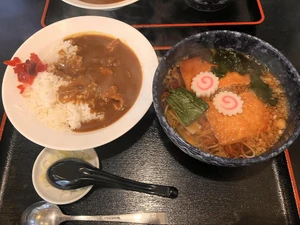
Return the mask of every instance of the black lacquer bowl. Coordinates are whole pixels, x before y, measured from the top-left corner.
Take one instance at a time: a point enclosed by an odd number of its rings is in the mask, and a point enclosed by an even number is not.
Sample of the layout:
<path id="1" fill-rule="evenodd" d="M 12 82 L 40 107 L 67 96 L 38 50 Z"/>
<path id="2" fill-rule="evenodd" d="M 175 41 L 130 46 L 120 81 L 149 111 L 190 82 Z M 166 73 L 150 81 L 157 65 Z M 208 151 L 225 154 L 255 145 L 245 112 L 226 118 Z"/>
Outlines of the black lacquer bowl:
<path id="1" fill-rule="evenodd" d="M 228 6 L 234 0 L 185 0 L 186 3 L 193 8 L 199 11 L 213 12 L 216 11 L 220 10 Z"/>
<path id="2" fill-rule="evenodd" d="M 222 166 L 231 167 L 244 166 L 264 161 L 276 156 L 282 152 L 293 143 L 300 133 L 300 76 L 294 67 L 285 56 L 269 44 L 255 37 L 242 33 L 230 31 L 210 31 L 191 36 L 183 40 L 177 44 L 170 50 L 166 54 L 162 59 L 155 73 L 153 84 L 153 98 L 155 110 L 159 120 L 165 132 L 174 144 L 178 146 L 182 151 L 194 158 L 207 163 Z M 186 56 L 197 53 L 202 47 L 209 48 L 231 48 L 236 50 L 253 56 L 268 66 L 270 70 L 280 81 L 286 92 L 289 103 L 289 115 L 286 129 L 279 141 L 270 149 L 262 155 L 247 159 L 232 159 L 215 156 L 192 146 L 183 139 L 168 123 L 163 112 L 160 101 L 164 88 L 162 84 L 164 78 L 168 72 L 169 68 L 181 59 Z"/>

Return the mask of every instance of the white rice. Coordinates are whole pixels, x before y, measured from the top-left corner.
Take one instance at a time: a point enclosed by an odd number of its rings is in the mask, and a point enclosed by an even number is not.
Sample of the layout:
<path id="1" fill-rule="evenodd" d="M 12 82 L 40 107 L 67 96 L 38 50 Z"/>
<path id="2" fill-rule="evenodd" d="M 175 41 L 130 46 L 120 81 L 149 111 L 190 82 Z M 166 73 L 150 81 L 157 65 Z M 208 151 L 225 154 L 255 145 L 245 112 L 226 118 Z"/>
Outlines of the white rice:
<path id="1" fill-rule="evenodd" d="M 35 79 L 33 84 L 24 91 L 23 95 L 26 100 L 27 105 L 29 110 L 34 116 L 48 127 L 58 131 L 65 132 L 71 131 L 73 129 L 77 129 L 81 127 L 81 123 L 89 121 L 95 119 L 104 119 L 104 114 L 91 113 L 88 105 L 83 103 L 77 104 L 70 102 L 63 105 L 58 99 L 58 90 L 60 86 L 64 86 L 69 83 L 52 73 L 44 71 L 46 72 L 40 72 Z M 46 62 L 55 62 L 58 58 L 58 50 L 63 49 L 69 54 L 74 54 L 77 50 L 77 46 L 73 46 L 68 42 L 63 42 L 58 49 L 51 59 L 48 57 Z"/>
<path id="2" fill-rule="evenodd" d="M 76 53 L 78 49 L 79 48 L 75 45 L 73 45 L 72 46 L 71 41 L 58 41 L 51 44 L 51 45 L 46 48 L 40 53 L 39 54 L 40 59 L 44 62 L 42 63 L 47 63 L 48 65 L 55 62 L 59 60 L 59 56 L 58 52 L 61 50 L 63 50 L 67 53 L 68 57 L 70 57 Z"/>

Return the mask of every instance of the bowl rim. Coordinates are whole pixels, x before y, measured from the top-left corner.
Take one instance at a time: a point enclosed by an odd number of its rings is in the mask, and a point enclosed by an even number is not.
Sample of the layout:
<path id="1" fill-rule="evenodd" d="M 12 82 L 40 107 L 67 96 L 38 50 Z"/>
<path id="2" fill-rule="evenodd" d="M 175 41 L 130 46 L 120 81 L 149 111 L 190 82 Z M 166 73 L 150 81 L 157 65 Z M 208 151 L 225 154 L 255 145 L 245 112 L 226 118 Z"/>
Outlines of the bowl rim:
<path id="1" fill-rule="evenodd" d="M 181 150 L 192 157 L 198 160 L 206 162 L 211 164 L 225 166 L 244 166 L 256 163 L 265 161 L 274 157 L 278 155 L 287 149 L 297 138 L 300 132 L 299 122 L 294 131 L 284 143 L 276 149 L 270 152 L 266 152 L 261 155 L 256 156 L 252 158 L 227 158 L 214 155 L 204 151 L 191 145 L 184 140 L 168 123 L 162 111 L 159 100 L 159 96 L 157 96 L 156 87 L 160 69 L 163 63 L 172 53 L 176 51 L 178 47 L 194 39 L 197 39 L 205 35 L 227 34 L 234 35 L 240 37 L 242 36 L 259 42 L 267 48 L 274 52 L 276 55 L 284 61 L 286 66 L 292 70 L 295 75 L 300 82 L 300 76 L 296 69 L 284 54 L 270 44 L 263 40 L 259 38 L 242 32 L 227 30 L 216 30 L 212 31 L 209 31 L 198 33 L 183 39 L 172 47 L 161 59 L 154 76 L 152 92 L 153 92 L 153 103 L 156 114 L 162 127 L 164 131 L 174 144 Z M 170 137 L 170 133 L 175 135 L 177 141 L 172 140 L 175 138 Z M 189 149 L 182 148 L 182 144 L 183 145 Z"/>
<path id="2" fill-rule="evenodd" d="M 229 0 L 226 2 L 219 4 L 214 5 L 214 4 L 210 6 L 207 6 L 207 4 L 195 2 L 192 1 L 194 0 L 184 0 L 186 4 L 193 8 L 194 9 L 199 11 L 200 12 L 215 12 L 223 9 L 227 7 L 233 2 L 233 0 Z M 198 8 L 197 6 L 204 7 L 202 8 Z M 208 8 L 205 8 L 206 7 Z"/>
<path id="3" fill-rule="evenodd" d="M 120 2 L 113 3 L 107 4 L 97 4 L 89 3 L 78 0 L 61 0 L 68 4 L 73 6 L 86 9 L 97 10 L 112 10 L 120 8 L 134 3 L 140 0 L 124 0 Z"/>
<path id="4" fill-rule="evenodd" d="M 2 83 L 2 97 L 3 105 L 9 119 L 15 128 L 25 137 L 36 144 L 53 149 L 62 149 L 68 151 L 73 151 L 93 148 L 101 146 L 117 139 L 133 128 L 145 115 L 152 103 L 152 83 L 155 70 L 158 64 L 157 56 L 152 46 L 145 36 L 136 29 L 129 25 L 121 21 L 107 17 L 93 16 L 82 16 L 65 19 L 52 24 L 38 31 L 29 37 L 16 51 L 12 57 L 17 56 L 24 60 L 28 57 L 31 52 L 36 52 L 38 55 L 41 50 L 39 42 L 43 42 L 43 47 L 53 41 L 61 40 L 68 35 L 72 34 L 92 31 L 120 38 L 137 56 L 142 67 L 143 77 L 139 94 L 132 107 L 119 119 L 107 127 L 88 132 L 83 132 L 79 133 L 75 132 L 64 133 L 51 129 L 37 119 L 33 115 L 26 106 L 22 98 L 14 84 L 19 84 L 17 81 L 17 76 L 8 76 L 14 72 L 11 66 L 6 68 Z M 45 37 L 51 36 L 52 32 L 61 32 L 55 36 L 52 35 L 51 40 L 47 41 Z M 30 49 L 22 47 L 30 41 Z M 107 24 L 104 30 L 102 23 Z M 35 132 L 34 129 L 38 129 L 39 133 Z M 22 117 L 28 118 L 22 121 Z M 116 26 L 121 29 L 115 29 Z M 143 48 L 139 48 L 142 44 Z M 119 36 L 116 34 L 123 34 Z M 15 95 L 16 98 L 12 100 Z"/>

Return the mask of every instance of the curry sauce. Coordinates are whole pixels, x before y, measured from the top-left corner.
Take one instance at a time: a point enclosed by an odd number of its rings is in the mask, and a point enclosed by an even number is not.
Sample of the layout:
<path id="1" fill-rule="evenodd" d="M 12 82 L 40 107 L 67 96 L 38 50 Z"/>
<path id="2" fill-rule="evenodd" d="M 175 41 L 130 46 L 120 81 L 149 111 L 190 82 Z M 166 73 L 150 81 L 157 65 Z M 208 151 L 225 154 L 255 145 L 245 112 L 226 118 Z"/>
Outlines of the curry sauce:
<path id="1" fill-rule="evenodd" d="M 82 124 L 80 128 L 74 131 L 81 132 L 90 131 L 105 127 L 115 122 L 127 112 L 135 102 L 140 91 L 142 82 L 142 69 L 139 60 L 133 51 L 126 45 L 119 40 L 106 36 L 94 34 L 85 34 L 80 36 L 69 38 L 67 39 L 72 41 L 72 45 L 76 45 L 78 49 L 75 56 L 69 57 L 64 57 L 65 52 L 60 52 L 61 57 L 55 66 L 55 74 L 61 77 L 65 80 L 69 82 L 67 86 L 61 86 L 58 91 L 59 95 L 59 101 L 63 103 L 72 102 L 77 104 L 82 103 L 87 103 L 92 113 L 104 114 L 104 119 L 100 120 L 93 120 Z"/>

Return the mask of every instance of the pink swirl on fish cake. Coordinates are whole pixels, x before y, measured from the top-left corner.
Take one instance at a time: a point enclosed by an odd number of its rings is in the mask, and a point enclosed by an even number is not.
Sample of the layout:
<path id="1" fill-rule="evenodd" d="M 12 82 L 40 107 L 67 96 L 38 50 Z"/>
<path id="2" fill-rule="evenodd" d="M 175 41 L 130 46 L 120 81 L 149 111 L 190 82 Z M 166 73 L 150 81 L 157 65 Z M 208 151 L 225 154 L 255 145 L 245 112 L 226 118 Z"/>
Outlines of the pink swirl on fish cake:
<path id="1" fill-rule="evenodd" d="M 197 87 L 202 90 L 207 90 L 209 89 L 213 86 L 214 82 L 213 78 L 212 78 L 208 76 L 203 76 L 202 78 L 201 76 L 201 80 L 200 78 L 197 83 Z"/>
<path id="2" fill-rule="evenodd" d="M 241 97 L 234 93 L 232 92 L 224 91 L 217 94 L 216 94 L 213 100 L 213 104 L 218 111 L 223 114 L 228 116 L 232 116 L 237 114 L 241 114 L 243 111 L 242 107 L 244 102 L 243 101 L 241 98 Z"/>
<path id="3" fill-rule="evenodd" d="M 238 101 L 232 96 L 226 95 L 228 96 L 223 96 L 221 104 L 222 107 L 227 110 L 231 110 L 236 109 L 238 105 Z M 231 105 L 233 106 L 230 106 Z"/>
<path id="4" fill-rule="evenodd" d="M 201 72 L 193 78 L 191 86 L 191 88 L 195 93 L 197 97 L 208 97 L 215 93 L 218 88 L 219 83 L 219 79 L 211 72 Z"/>

